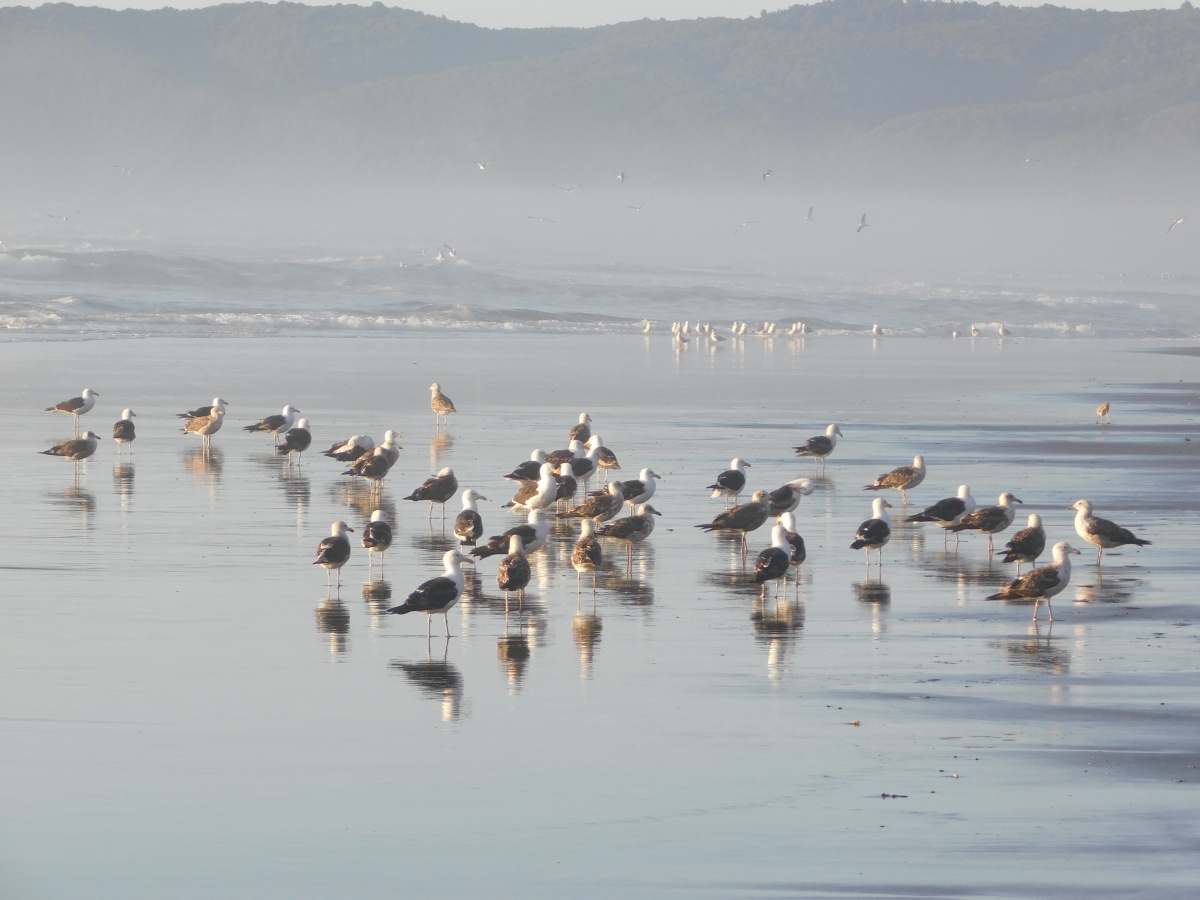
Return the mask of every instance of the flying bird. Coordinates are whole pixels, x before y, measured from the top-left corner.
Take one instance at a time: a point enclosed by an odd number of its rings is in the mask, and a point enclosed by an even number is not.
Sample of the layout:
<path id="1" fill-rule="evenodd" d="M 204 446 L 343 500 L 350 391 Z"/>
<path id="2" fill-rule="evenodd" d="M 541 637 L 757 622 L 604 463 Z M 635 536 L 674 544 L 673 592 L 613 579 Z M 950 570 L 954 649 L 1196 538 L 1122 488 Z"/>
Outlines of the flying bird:
<path id="1" fill-rule="evenodd" d="M 807 221 L 814 221 L 814 207 L 810 206 L 807 213 L 806 218 Z"/>
<path id="2" fill-rule="evenodd" d="M 760 220 L 754 220 L 752 221 L 746 221 L 741 223 L 735 230 L 734 234 L 739 233 L 740 229 L 747 226 L 754 224 L 758 224 Z"/>
<path id="3" fill-rule="evenodd" d="M 1185 221 L 1186 217 L 1179 217 L 1172 222 L 1168 229 L 1167 234 L 1170 234 L 1174 229 L 1176 227 L 1180 225 Z"/>
<path id="4" fill-rule="evenodd" d="M 557 220 L 551 220 L 547 218 L 536 216 L 529 215 L 527 218 L 530 219 L 543 222 L 555 223 Z"/>
<path id="5" fill-rule="evenodd" d="M 124 165 L 116 164 L 111 167 L 121 169 L 128 177 L 132 177 L 130 172 Z"/>
<path id="6" fill-rule="evenodd" d="M 552 186 L 569 194 L 583 186 L 582 184 L 576 186 L 571 188 L 564 188 L 557 185 L 552 184 Z"/>
<path id="7" fill-rule="evenodd" d="M 68 222 L 70 218 L 76 216 L 82 212 L 82 210 L 77 210 L 76 212 L 69 215 L 59 216 L 61 215 L 47 214 L 51 218 L 61 219 L 64 223 Z"/>
<path id="8" fill-rule="evenodd" d="M 762 180 L 765 181 L 772 177 L 773 172 L 770 168 L 762 174 Z"/>
<path id="9" fill-rule="evenodd" d="M 486 169 L 493 161 L 489 160 L 484 162 L 477 162 L 476 164 L 481 171 Z"/>
<path id="10" fill-rule="evenodd" d="M 861 218 L 855 233 L 858 233 L 869 226 L 867 222 L 867 217 L 865 213 L 864 213 Z"/>
<path id="11" fill-rule="evenodd" d="M 622 184 L 624 182 L 627 174 L 623 171 L 616 176 L 618 181 Z"/>
<path id="12" fill-rule="evenodd" d="M 622 205 L 626 208 L 632 209 L 639 212 L 641 211 L 645 204 L 645 203 L 637 206 L 627 205 Z"/>

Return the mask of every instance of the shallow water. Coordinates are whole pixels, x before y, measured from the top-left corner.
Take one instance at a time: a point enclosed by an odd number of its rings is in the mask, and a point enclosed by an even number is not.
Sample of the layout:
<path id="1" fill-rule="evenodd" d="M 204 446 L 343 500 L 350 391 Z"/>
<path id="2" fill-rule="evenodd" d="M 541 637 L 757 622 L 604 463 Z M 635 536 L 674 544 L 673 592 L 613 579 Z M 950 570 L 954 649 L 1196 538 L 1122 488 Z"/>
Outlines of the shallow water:
<path id="1" fill-rule="evenodd" d="M 542 896 L 1189 896 L 1195 886 L 1199 626 L 1194 610 L 1198 432 L 1194 361 L 1143 341 L 944 341 L 851 338 L 731 342 L 716 351 L 635 336 L 462 335 L 381 339 L 147 340 L 5 345 L 1 476 L 5 498 L 0 791 L 0 893 L 7 897 Z M 449 619 L 453 638 L 426 640 L 424 620 L 378 614 L 440 568 L 441 522 L 402 498 L 437 466 L 454 466 L 461 484 L 481 490 L 488 534 L 509 526 L 503 474 L 535 448 L 557 449 L 582 408 L 631 476 L 644 464 L 664 475 L 653 503 L 665 514 L 626 577 L 614 546 L 596 598 L 577 596 L 567 554 L 576 529 L 562 526 L 539 554 L 523 611 L 506 618 L 490 560 Z M 986 539 L 967 537 L 954 553 L 931 528 L 899 526 L 878 574 L 847 546 L 871 506 L 862 484 L 923 451 L 931 473 L 909 500 L 918 509 L 968 482 L 982 502 L 1008 488 L 1045 518 L 1050 538 L 1077 541 L 1066 506 L 1080 496 L 1155 544 L 1106 555 L 1101 578 L 1086 549 L 1050 626 L 1030 623 L 1030 607 L 984 601 L 1013 571 L 987 559 Z M 798 585 L 760 606 L 732 542 L 694 529 L 722 508 L 701 489 L 737 454 L 751 461 L 750 487 L 771 488 L 814 469 L 789 449 L 836 420 L 845 434 L 817 490 L 796 512 L 810 554 Z M 404 451 L 385 488 L 384 506 L 399 512 L 400 530 L 381 577 L 358 547 L 332 599 L 311 556 L 334 518 L 361 528 L 372 505 L 318 455 L 289 476 L 261 437 L 236 428 L 291 402 L 311 418 L 317 447 L 358 431 L 402 430 Z M 73 480 L 70 462 L 35 455 L 71 425 L 40 410 L 88 383 L 102 398 L 86 422 L 105 436 L 123 405 L 139 413 L 134 459 L 118 466 L 110 440 Z M 230 417 L 207 461 L 171 416 L 218 393 L 231 400 Z M 437 439 L 425 388 L 436 378 L 461 410 Z M 1108 398 L 1116 425 L 1096 427 L 1091 409 Z M 752 558 L 769 537 L 751 535 Z"/>

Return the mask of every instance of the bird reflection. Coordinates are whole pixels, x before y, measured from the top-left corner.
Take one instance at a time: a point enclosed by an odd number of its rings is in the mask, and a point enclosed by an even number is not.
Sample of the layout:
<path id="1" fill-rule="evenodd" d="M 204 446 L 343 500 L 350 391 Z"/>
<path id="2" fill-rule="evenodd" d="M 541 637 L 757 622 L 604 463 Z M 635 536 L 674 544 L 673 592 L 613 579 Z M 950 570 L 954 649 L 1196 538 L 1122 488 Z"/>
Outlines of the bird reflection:
<path id="1" fill-rule="evenodd" d="M 350 628 L 350 615 L 348 610 L 340 600 L 327 597 L 321 601 L 315 611 L 317 631 L 322 634 L 328 634 L 331 657 L 337 659 L 340 654 L 344 654 L 348 649 L 348 635 Z"/>
<path id="2" fill-rule="evenodd" d="M 362 585 L 362 597 L 366 603 L 371 627 L 376 628 L 382 627 L 390 617 L 387 611 L 392 604 L 393 589 L 390 582 L 381 578 L 365 581 Z"/>
<path id="3" fill-rule="evenodd" d="M 856 599 L 861 602 L 879 605 L 888 605 L 891 601 L 891 590 L 889 585 L 880 581 L 865 580 L 867 581 L 853 583 Z"/>
<path id="4" fill-rule="evenodd" d="M 134 488 L 135 467 L 132 462 L 119 462 L 114 465 L 113 472 L 113 478 L 114 490 L 120 498 L 123 511 L 128 511 Z"/>
<path id="5" fill-rule="evenodd" d="M 622 565 L 608 570 L 602 582 L 603 589 L 617 597 L 625 606 L 652 607 L 655 601 L 653 584 L 646 580 L 628 575 Z"/>
<path id="6" fill-rule="evenodd" d="M 1035 622 L 1028 626 L 1026 638 L 1006 641 L 1000 644 L 1009 662 L 1015 665 L 1040 669 L 1055 674 L 1065 674 L 1069 672 L 1070 652 L 1067 645 L 1060 645 L 1052 641 L 1053 622 L 1047 627 L 1045 635 L 1041 635 L 1040 624 Z"/>
<path id="7" fill-rule="evenodd" d="M 302 474 L 298 467 L 284 467 L 281 472 L 280 479 L 286 500 L 297 511 L 298 524 L 311 503 L 311 486 L 310 479 Z"/>
<path id="8" fill-rule="evenodd" d="M 595 653 L 601 638 L 602 622 L 593 609 L 593 614 L 577 612 L 572 622 L 572 637 L 578 649 L 580 661 L 580 676 L 584 679 L 591 679 Z"/>
<path id="9" fill-rule="evenodd" d="M 398 522 L 394 503 L 383 490 L 376 494 L 372 482 L 362 479 L 353 481 L 340 481 L 330 487 L 330 495 L 336 503 L 358 513 L 365 519 L 369 519 L 371 514 L 377 509 L 384 511 L 391 522 Z"/>
<path id="10" fill-rule="evenodd" d="M 200 480 L 207 481 L 212 487 L 219 483 L 222 475 L 224 459 L 224 451 L 217 447 L 206 449 L 194 446 L 188 448 L 183 451 L 184 466 L 186 473 Z"/>
<path id="11" fill-rule="evenodd" d="M 774 681 L 783 675 L 787 652 L 795 644 L 804 625 L 805 613 L 803 604 L 785 598 L 772 603 L 758 603 L 750 615 L 755 629 L 757 641 L 768 647 L 767 676 Z"/>
<path id="12" fill-rule="evenodd" d="M 81 514 L 85 527 L 90 525 L 97 508 L 97 501 L 95 495 L 77 485 L 73 485 L 60 491 L 50 492 L 47 496 L 52 504 L 65 509 L 69 512 Z"/>
<path id="13" fill-rule="evenodd" d="M 1135 591 L 1143 586 L 1143 580 L 1136 577 L 1106 575 L 1100 570 L 1096 570 L 1088 583 L 1076 583 L 1075 588 L 1075 603 L 1126 603 L 1134 599 Z"/>
<path id="14" fill-rule="evenodd" d="M 519 691 L 523 680 L 531 653 L 529 641 L 524 633 L 519 632 L 515 634 L 505 634 L 499 637 L 497 643 L 497 657 L 501 662 L 506 673 L 511 695 Z"/>
<path id="15" fill-rule="evenodd" d="M 453 447 L 454 441 L 452 436 L 444 432 L 438 432 L 431 438 L 430 445 L 430 452 L 431 468 L 436 471 L 442 467 L 442 458 Z"/>
<path id="16" fill-rule="evenodd" d="M 432 563 L 440 563 L 445 552 L 459 547 L 458 539 L 452 533 L 444 534 L 431 525 L 428 532 L 420 531 L 421 526 L 414 526 L 414 531 L 409 540 L 410 545 Z"/>
<path id="17" fill-rule="evenodd" d="M 443 656 L 441 660 L 433 660 L 431 651 L 426 661 L 410 662 L 395 660 L 389 663 L 390 668 L 400 673 L 426 697 L 441 701 L 443 721 L 457 720 L 462 714 L 464 688 L 462 676 L 458 668 L 448 661 L 449 638 L 443 647 Z M 427 644 L 427 652 L 431 645 Z"/>

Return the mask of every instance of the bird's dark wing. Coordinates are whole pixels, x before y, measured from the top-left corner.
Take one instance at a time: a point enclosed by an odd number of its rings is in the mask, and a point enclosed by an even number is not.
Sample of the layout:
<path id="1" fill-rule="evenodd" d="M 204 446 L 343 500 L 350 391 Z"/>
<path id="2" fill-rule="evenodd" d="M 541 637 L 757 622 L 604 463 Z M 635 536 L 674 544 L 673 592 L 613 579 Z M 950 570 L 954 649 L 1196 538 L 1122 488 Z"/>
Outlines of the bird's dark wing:
<path id="1" fill-rule="evenodd" d="M 538 481 L 540 474 L 540 468 L 541 464 L 533 460 L 527 460 L 518 466 L 504 478 L 509 480 L 524 481 Z"/>
<path id="2" fill-rule="evenodd" d="M 819 456 L 829 454 L 833 448 L 833 443 L 829 437 L 824 435 L 809 438 L 804 445 L 796 448 L 797 455 L 808 456 L 815 455 Z"/>
<path id="3" fill-rule="evenodd" d="M 1048 591 L 1059 585 L 1060 578 L 1059 569 L 1055 566 L 1046 566 L 1034 570 L 1015 580 L 997 594 L 993 595 L 987 599 L 1035 599 L 1043 596 Z"/>
<path id="4" fill-rule="evenodd" d="M 623 482 L 623 496 L 624 500 L 632 500 L 640 496 L 646 489 L 646 484 L 639 480 L 633 480 Z"/>
<path id="5" fill-rule="evenodd" d="M 207 417 L 212 414 L 213 407 L 209 406 L 203 406 L 181 414 L 176 414 L 178 418 L 190 419 Z"/>
<path id="6" fill-rule="evenodd" d="M 1007 552 L 1003 560 L 1007 563 L 1037 559 L 1045 549 L 1046 539 L 1044 528 L 1039 527 L 1022 529 L 1006 544 Z"/>
<path id="7" fill-rule="evenodd" d="M 497 584 L 503 590 L 521 590 L 530 582 L 531 572 L 527 558 L 520 554 L 507 556 L 501 563 L 497 572 Z"/>
<path id="8" fill-rule="evenodd" d="M 1115 544 L 1149 545 L 1151 542 L 1137 538 L 1131 531 L 1109 520 L 1096 517 L 1092 517 L 1086 520 L 1085 528 L 1089 533 L 1103 538 Z"/>
<path id="9" fill-rule="evenodd" d="M 803 564 L 806 559 L 806 549 L 803 538 L 798 534 L 790 531 L 787 535 L 787 539 L 792 548 L 791 557 L 791 564 L 796 565 Z"/>
<path id="10" fill-rule="evenodd" d="M 723 472 L 717 478 L 715 484 L 709 486 L 708 489 L 722 489 L 736 492 L 741 490 L 744 486 L 746 482 L 745 472 L 730 469 Z"/>
<path id="11" fill-rule="evenodd" d="M 482 519 L 478 511 L 468 510 L 461 510 L 454 521 L 454 533 L 463 542 L 473 545 L 481 535 L 483 528 Z"/>
<path id="12" fill-rule="evenodd" d="M 83 407 L 86 402 L 83 397 L 76 397 L 62 402 L 52 407 L 46 409 L 46 411 L 55 411 L 67 413 L 73 413 Z"/>
<path id="13" fill-rule="evenodd" d="M 601 544 L 593 538 L 582 538 L 575 544 L 572 555 L 572 566 L 586 568 L 599 566 L 602 561 L 602 551 Z"/>
<path id="14" fill-rule="evenodd" d="M 402 615 L 411 612 L 421 612 L 440 611 L 447 608 L 457 599 L 459 591 L 457 583 L 444 576 L 440 576 L 423 583 L 407 597 L 403 604 L 389 609 L 389 613 Z"/>
<path id="15" fill-rule="evenodd" d="M 973 530 L 986 532 L 1001 529 L 1005 520 L 1005 510 L 999 507 L 983 507 L 963 517 L 952 530 L 956 531 L 967 530 Z"/>
<path id="16" fill-rule="evenodd" d="M 385 522 L 369 522 L 364 530 L 362 537 L 362 545 L 369 549 L 387 549 L 391 545 L 393 538 L 393 533 L 389 524 Z"/>
<path id="17" fill-rule="evenodd" d="M 863 546 L 880 544 L 890 536 L 890 525 L 882 519 L 871 519 L 862 523 L 856 533 L 856 539 L 852 549 L 859 549 Z"/>
<path id="18" fill-rule="evenodd" d="M 961 498 L 952 497 L 943 499 L 916 515 L 909 517 L 908 521 L 914 522 L 921 521 L 950 521 L 962 514 L 966 507 L 965 503 Z"/>
<path id="19" fill-rule="evenodd" d="M 322 540 L 318 546 L 316 562 L 323 563 L 341 564 L 346 562 L 350 555 L 350 547 L 348 539 L 330 536 Z"/>
<path id="20" fill-rule="evenodd" d="M 632 516 L 607 523 L 597 529 L 597 535 L 622 540 L 627 540 L 641 531 L 644 526 L 641 516 Z"/>
<path id="21" fill-rule="evenodd" d="M 114 439 L 125 441 L 132 441 L 135 437 L 135 427 L 132 421 L 123 419 L 114 424 L 113 433 Z"/>
<path id="22" fill-rule="evenodd" d="M 753 580 L 755 584 L 760 584 L 765 581 L 778 579 L 784 576 L 790 567 L 790 559 L 788 554 L 780 548 L 770 547 L 760 553 L 755 564 L 755 572 Z"/>

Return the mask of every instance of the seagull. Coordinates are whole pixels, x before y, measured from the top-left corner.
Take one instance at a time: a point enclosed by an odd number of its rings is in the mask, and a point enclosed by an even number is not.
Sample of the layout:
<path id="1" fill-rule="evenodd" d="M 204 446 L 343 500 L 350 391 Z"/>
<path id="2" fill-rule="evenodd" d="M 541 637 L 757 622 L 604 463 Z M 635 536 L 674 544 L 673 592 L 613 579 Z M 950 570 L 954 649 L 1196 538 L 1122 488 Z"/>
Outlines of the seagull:
<path id="1" fill-rule="evenodd" d="M 80 437 L 65 441 L 55 445 L 48 450 L 40 451 L 43 455 L 50 455 L 68 458 L 76 464 L 76 474 L 78 474 L 78 463 L 94 454 L 98 445 L 98 436 L 90 431 L 84 431 Z"/>
<path id="2" fill-rule="evenodd" d="M 861 218 L 855 233 L 861 232 L 864 229 L 868 227 L 867 218 L 866 214 L 864 213 Z"/>
<path id="3" fill-rule="evenodd" d="M 524 598 L 524 591 L 531 579 L 531 571 L 522 539 L 519 535 L 512 535 L 509 540 L 508 555 L 501 561 L 496 576 L 497 584 L 505 593 L 505 612 L 508 613 L 510 592 L 517 592 L 520 599 Z"/>
<path id="4" fill-rule="evenodd" d="M 287 404 L 283 409 L 281 414 L 268 416 L 249 426 L 244 426 L 243 430 L 252 433 L 273 433 L 276 445 L 278 445 L 279 435 L 291 428 L 295 419 L 295 414 L 301 411 Z"/>
<path id="5" fill-rule="evenodd" d="M 747 554 L 746 534 L 757 529 L 766 522 L 770 514 L 770 501 L 766 491 L 759 490 L 754 492 L 751 500 L 748 504 L 736 506 L 718 515 L 710 523 L 694 526 L 708 532 L 717 531 L 728 531 L 740 533 L 743 556 Z"/>
<path id="6" fill-rule="evenodd" d="M 1139 546 L 1150 545 L 1150 541 L 1139 539 L 1133 533 L 1109 520 L 1093 516 L 1091 502 L 1082 498 L 1067 509 L 1077 510 L 1075 528 L 1080 537 L 1098 548 L 1097 565 L 1101 562 L 1103 550 L 1128 545 L 1135 545 Z"/>
<path id="7" fill-rule="evenodd" d="M 864 486 L 864 490 L 878 491 L 886 489 L 899 490 L 902 494 L 902 504 L 907 505 L 906 492 L 922 483 L 926 475 L 926 469 L 923 455 L 918 454 L 914 458 L 912 465 L 900 466 L 878 477 L 873 484 Z"/>
<path id="8" fill-rule="evenodd" d="M 578 489 L 578 481 L 573 474 L 570 464 L 566 463 L 560 466 L 556 476 L 557 490 L 555 497 L 555 505 L 557 506 L 565 501 L 568 505 L 573 501 Z"/>
<path id="9" fill-rule="evenodd" d="M 1173 221 L 1170 225 L 1166 234 L 1170 234 L 1176 227 L 1180 225 L 1185 221 L 1186 217 L 1179 217 Z"/>
<path id="10" fill-rule="evenodd" d="M 228 405 L 226 401 L 220 397 L 214 397 L 211 406 L 202 406 L 188 412 L 177 414 L 177 418 L 191 419 L 211 416 L 215 410 L 220 409 L 223 413 Z"/>
<path id="11" fill-rule="evenodd" d="M 456 248 L 451 247 L 446 244 L 441 245 L 446 249 L 450 257 L 455 258 L 456 256 Z"/>
<path id="12" fill-rule="evenodd" d="M 771 169 L 767 169 L 762 175 L 762 180 L 765 181 L 772 177 L 773 173 Z"/>
<path id="13" fill-rule="evenodd" d="M 552 220 L 544 217 L 528 215 L 527 218 L 538 221 L 552 223 L 556 223 L 556 220 Z"/>
<path id="14" fill-rule="evenodd" d="M 191 418 L 186 421 L 182 430 L 183 434 L 197 434 L 203 437 L 203 447 L 206 451 L 211 445 L 211 436 L 221 429 L 226 412 L 223 407 L 214 407 L 210 414 Z"/>
<path id="15" fill-rule="evenodd" d="M 82 210 L 77 210 L 76 212 L 69 215 L 63 215 L 63 216 L 51 214 L 46 214 L 52 218 L 61 219 L 64 223 L 68 222 L 70 218 L 76 216 L 82 212 Z"/>
<path id="16" fill-rule="evenodd" d="M 729 469 L 719 474 L 714 484 L 710 485 L 705 489 L 712 490 L 712 498 L 725 497 L 728 508 L 730 498 L 736 499 L 745 486 L 746 480 L 745 468 L 752 466 L 740 458 L 735 458 L 731 461 Z"/>
<path id="17" fill-rule="evenodd" d="M 79 435 L 79 417 L 91 411 L 95 404 L 96 400 L 100 395 L 89 388 L 85 388 L 78 397 L 63 401 L 52 407 L 46 408 L 46 411 L 73 415 L 74 419 L 74 434 Z"/>
<path id="18" fill-rule="evenodd" d="M 810 206 L 807 213 L 806 218 L 807 221 L 814 221 L 814 207 Z"/>
<path id="19" fill-rule="evenodd" d="M 1040 159 L 1036 158 L 1031 158 L 1027 157 L 1025 158 L 1021 158 L 1021 161 L 1026 162 L 1024 163 L 1040 162 Z"/>
<path id="20" fill-rule="evenodd" d="M 542 510 L 530 510 L 526 523 L 507 530 L 503 534 L 490 537 L 484 547 L 477 547 L 470 552 L 472 556 L 479 559 L 502 554 L 508 552 L 511 536 L 516 535 L 521 536 L 526 554 L 531 554 L 544 546 L 548 533 L 548 523 Z"/>
<path id="21" fill-rule="evenodd" d="M 624 205 L 623 204 L 624 208 L 628 208 L 640 212 L 646 204 L 644 203 L 642 204 L 637 206 L 628 205 Z"/>
<path id="22" fill-rule="evenodd" d="M 980 329 L 974 324 L 972 324 L 970 332 L 972 337 L 975 338 L 980 337 L 982 333 Z"/>
<path id="23" fill-rule="evenodd" d="M 1097 424 L 1100 424 L 1104 422 L 1111 423 L 1111 420 L 1109 416 L 1110 410 L 1110 403 L 1106 401 L 1098 405 L 1096 409 L 1097 420 Z"/>
<path id="24" fill-rule="evenodd" d="M 944 529 L 944 538 L 948 538 L 948 530 L 959 523 L 963 517 L 974 511 L 976 507 L 976 503 L 967 485 L 960 485 L 956 496 L 943 499 L 919 513 L 907 518 L 907 522 L 933 522 Z M 958 539 L 956 534 L 956 544 Z"/>
<path id="25" fill-rule="evenodd" d="M 791 547 L 791 565 L 797 568 L 806 561 L 806 549 L 803 538 L 798 534 L 795 516 L 792 512 L 785 512 L 777 518 L 778 523 L 783 526 L 788 542 Z"/>
<path id="26" fill-rule="evenodd" d="M 404 437 L 393 430 L 389 429 L 385 434 L 385 438 L 381 447 L 383 454 L 388 460 L 389 469 L 397 463 L 399 458 L 399 450 L 404 449 L 394 442 L 399 438 Z"/>
<path id="27" fill-rule="evenodd" d="M 327 450 L 322 454 L 343 463 L 352 463 L 363 455 L 371 453 L 375 448 L 374 440 L 369 435 L 353 435 L 348 439 L 334 444 Z"/>
<path id="28" fill-rule="evenodd" d="M 435 258 L 436 261 L 444 261 L 446 257 L 439 249 Z"/>
<path id="29" fill-rule="evenodd" d="M 825 435 L 817 436 L 808 439 L 804 445 L 794 448 L 797 456 L 812 457 L 821 461 L 822 471 L 824 471 L 825 463 L 836 447 L 837 437 L 843 436 L 838 425 L 832 423 L 827 427 Z"/>
<path id="30" fill-rule="evenodd" d="M 116 164 L 111 167 L 121 169 L 128 177 L 132 177 L 130 172 L 124 165 Z"/>
<path id="31" fill-rule="evenodd" d="M 1045 548 L 1046 536 L 1040 516 L 1035 512 L 1029 515 L 1026 529 L 1019 530 L 1006 545 L 1006 553 L 1001 561 L 1005 563 L 1016 563 L 1019 576 L 1021 565 L 1026 562 L 1034 564 Z"/>
<path id="32" fill-rule="evenodd" d="M 546 462 L 557 465 L 569 462 L 575 459 L 582 458 L 585 454 L 584 444 L 577 440 L 569 440 L 567 448 L 554 451 L 546 456 Z"/>
<path id="33" fill-rule="evenodd" d="M 431 617 L 435 614 L 443 614 L 446 630 L 446 636 L 449 637 L 447 612 L 460 600 L 464 584 L 464 578 L 461 568 L 461 563 L 469 559 L 456 550 L 449 550 L 443 556 L 445 574 L 425 581 L 407 597 L 404 603 L 388 609 L 388 613 L 402 615 L 412 612 L 419 612 Z M 431 618 L 427 623 L 427 639 L 430 634 Z"/>
<path id="34" fill-rule="evenodd" d="M 546 509 L 557 502 L 559 489 L 559 484 L 555 476 L 555 468 L 550 462 L 540 464 L 539 475 L 537 482 L 524 481 L 521 488 L 505 508 L 516 510 L 523 508 L 527 510 L 536 510 Z"/>
<path id="35" fill-rule="evenodd" d="M 605 522 L 617 515 L 624 504 L 623 483 L 614 480 L 608 483 L 605 490 L 589 497 L 577 507 L 558 514 L 556 518 L 589 518 L 599 522 Z"/>
<path id="36" fill-rule="evenodd" d="M 431 396 L 430 406 L 435 413 L 435 424 L 441 424 L 442 419 L 446 419 L 448 425 L 448 415 L 457 411 L 452 401 L 441 392 L 440 384 L 435 382 L 430 386 Z"/>
<path id="37" fill-rule="evenodd" d="M 414 501 L 429 501 L 429 521 L 432 517 L 432 508 L 435 503 L 441 504 L 443 522 L 445 517 L 445 503 L 449 501 L 458 490 L 458 482 L 452 468 L 444 467 L 437 474 L 428 478 L 408 496 L 403 499 Z"/>
<path id="38" fill-rule="evenodd" d="M 464 545 L 474 547 L 483 533 L 483 523 L 482 518 L 477 508 L 477 501 L 489 499 L 472 489 L 467 489 L 462 496 L 462 509 L 456 517 L 453 528 L 455 536 L 459 539 L 460 550 Z"/>
<path id="39" fill-rule="evenodd" d="M 1012 503 L 1024 503 L 1009 492 L 1003 492 L 999 497 L 997 506 L 980 508 L 962 517 L 958 523 L 948 530 L 956 532 L 969 530 L 987 534 L 989 543 L 989 556 L 993 553 L 993 535 L 1005 530 L 1012 524 L 1016 511 Z"/>
<path id="40" fill-rule="evenodd" d="M 792 547 L 787 538 L 787 532 L 782 524 L 776 524 L 772 530 L 772 545 L 761 552 L 756 560 L 753 583 L 762 585 L 760 599 L 765 599 L 765 592 L 768 581 L 775 581 L 778 593 L 778 581 L 786 578 L 791 566 Z"/>
<path id="41" fill-rule="evenodd" d="M 998 327 L 998 334 L 1001 338 L 1008 337 L 1012 336 L 1012 334 L 1002 323 Z"/>
<path id="42" fill-rule="evenodd" d="M 370 521 L 364 529 L 361 539 L 362 546 L 368 550 L 369 565 L 372 560 L 371 552 L 380 554 L 382 566 L 383 556 L 393 543 L 393 531 L 385 511 L 378 509 L 371 513 Z"/>
<path id="43" fill-rule="evenodd" d="M 491 164 L 492 160 L 489 160 L 484 162 L 477 162 L 476 164 L 481 171 L 485 170 Z"/>
<path id="44" fill-rule="evenodd" d="M 643 331 L 643 333 L 648 334 L 652 332 L 653 328 L 653 323 L 649 320 L 645 320 Z"/>
<path id="45" fill-rule="evenodd" d="M 883 336 L 884 332 L 881 326 L 877 323 L 872 326 L 872 334 L 876 336 Z"/>
<path id="46" fill-rule="evenodd" d="M 856 539 L 851 545 L 851 549 L 863 549 L 866 553 L 869 567 L 869 554 L 871 550 L 877 550 L 880 568 L 882 564 L 882 548 L 890 541 L 891 533 L 891 524 L 887 510 L 892 505 L 882 498 L 875 498 L 872 502 L 872 517 L 861 524 L 856 534 Z"/>
<path id="47" fill-rule="evenodd" d="M 754 224 L 758 224 L 760 220 L 754 220 L 750 221 L 745 221 L 741 223 L 735 230 L 734 235 L 738 234 L 741 228 Z"/>
<path id="48" fill-rule="evenodd" d="M 802 477 L 788 482 L 768 495 L 771 503 L 771 514 L 777 516 L 794 510 L 798 507 L 801 497 L 810 495 L 814 492 L 816 485 L 810 478 Z"/>
<path id="49" fill-rule="evenodd" d="M 592 420 L 588 412 L 584 412 L 579 415 L 578 423 L 571 428 L 569 435 L 569 440 L 577 440 L 585 443 L 591 439 L 591 427 Z"/>
<path id="50" fill-rule="evenodd" d="M 1052 552 L 1053 564 L 1045 567 L 1035 569 L 1014 581 L 999 592 L 986 598 L 990 600 L 1035 599 L 1033 616 L 1035 620 L 1041 600 L 1046 599 L 1050 621 L 1054 618 L 1050 600 L 1066 588 L 1070 580 L 1071 566 L 1069 555 L 1081 553 L 1066 542 L 1060 542 L 1054 545 Z"/>
<path id="51" fill-rule="evenodd" d="M 382 447 L 377 447 L 369 454 L 363 455 L 350 464 L 349 468 L 341 474 L 356 477 L 362 477 L 373 482 L 373 490 L 382 493 L 382 482 L 390 470 L 388 459 Z"/>
<path id="52" fill-rule="evenodd" d="M 626 173 L 622 170 L 616 177 L 619 182 L 622 183 L 624 182 L 626 177 Z"/>
<path id="53" fill-rule="evenodd" d="M 552 185 L 552 186 L 569 194 L 583 186 L 582 184 L 576 186 L 571 188 L 564 188 L 557 185 Z"/>
<path id="54" fill-rule="evenodd" d="M 583 574 L 591 574 L 593 582 L 593 596 L 596 592 L 596 572 L 602 562 L 603 556 L 601 544 L 596 537 L 596 526 L 594 521 L 590 519 L 584 519 L 581 523 L 581 535 L 574 545 L 571 559 L 572 565 L 577 572 L 577 596 L 581 591 L 581 578 Z"/>
<path id="55" fill-rule="evenodd" d="M 656 481 L 662 478 L 650 468 L 644 468 L 640 471 L 638 479 L 623 482 L 623 490 L 624 502 L 629 505 L 631 514 L 635 507 L 649 502 L 656 490 Z"/>
<path id="56" fill-rule="evenodd" d="M 536 482 L 540 476 L 542 464 L 547 463 L 547 456 L 545 452 L 536 448 L 532 453 L 529 460 L 524 461 L 508 474 L 503 477 L 507 480 L 526 482 Z"/>
<path id="57" fill-rule="evenodd" d="M 136 437 L 135 428 L 132 418 L 137 415 L 129 408 L 122 410 L 121 419 L 114 424 L 113 431 L 113 438 L 118 444 L 118 455 L 120 458 L 122 445 L 133 443 Z M 130 449 L 132 455 L 132 446 Z"/>
<path id="58" fill-rule="evenodd" d="M 316 557 L 313 564 L 321 565 L 327 572 L 327 586 L 332 586 L 329 573 L 334 570 L 338 571 L 338 585 L 340 589 L 340 570 L 350 558 L 351 548 L 349 540 L 346 536 L 346 532 L 354 532 L 345 521 L 335 521 L 331 527 L 331 536 L 324 538 L 318 546 Z"/>
<path id="59" fill-rule="evenodd" d="M 625 543 L 627 550 L 627 567 L 632 569 L 633 546 L 649 537 L 654 529 L 654 517 L 662 515 L 651 504 L 642 504 L 637 507 L 636 514 L 625 518 L 610 522 L 597 529 L 597 535 Z"/>
<path id="60" fill-rule="evenodd" d="M 312 442 L 312 438 L 307 418 L 300 418 L 295 427 L 291 428 L 285 433 L 283 442 L 276 447 L 276 454 L 288 456 L 288 465 L 291 466 L 291 454 L 297 454 L 297 463 L 304 451 L 308 449 Z"/>

